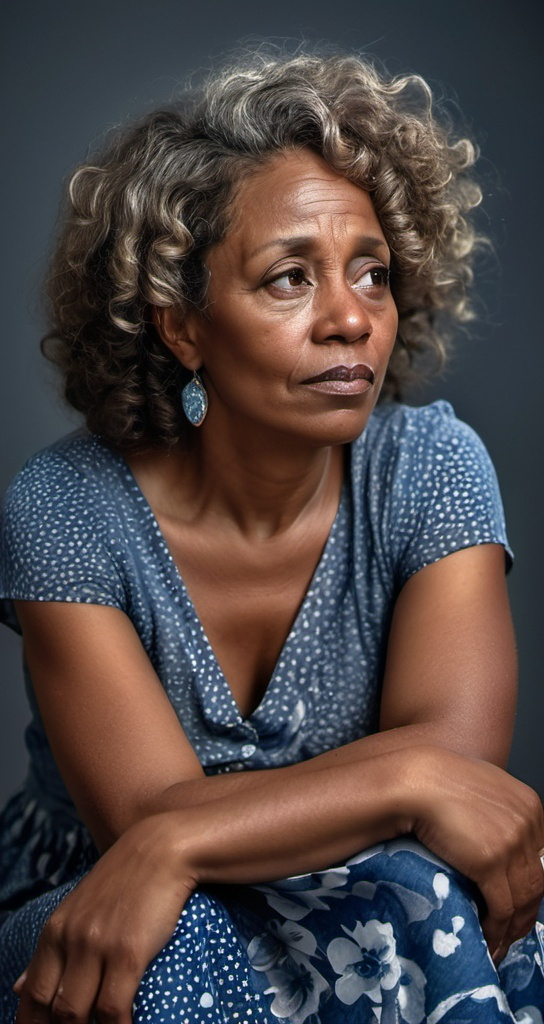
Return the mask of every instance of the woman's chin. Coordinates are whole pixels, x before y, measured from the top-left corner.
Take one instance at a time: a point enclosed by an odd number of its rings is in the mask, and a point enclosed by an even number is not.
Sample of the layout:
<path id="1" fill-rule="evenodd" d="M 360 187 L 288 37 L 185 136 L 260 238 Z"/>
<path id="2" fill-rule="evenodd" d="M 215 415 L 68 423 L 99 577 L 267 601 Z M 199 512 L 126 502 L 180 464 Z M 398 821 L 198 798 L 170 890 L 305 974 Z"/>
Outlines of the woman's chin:
<path id="1" fill-rule="evenodd" d="M 368 422 L 374 408 L 362 410 L 344 409 L 335 411 L 326 417 L 321 417 L 313 425 L 313 430 L 305 431 L 312 446 L 325 447 L 352 443 L 362 434 Z"/>

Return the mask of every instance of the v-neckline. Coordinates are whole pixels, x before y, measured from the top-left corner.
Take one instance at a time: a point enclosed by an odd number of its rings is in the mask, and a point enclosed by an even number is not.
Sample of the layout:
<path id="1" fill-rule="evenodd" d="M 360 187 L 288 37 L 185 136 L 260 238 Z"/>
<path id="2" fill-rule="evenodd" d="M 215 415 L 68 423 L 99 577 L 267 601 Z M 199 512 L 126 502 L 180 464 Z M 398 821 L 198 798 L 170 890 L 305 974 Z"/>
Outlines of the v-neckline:
<path id="1" fill-rule="evenodd" d="M 143 510 L 146 524 L 153 532 L 176 592 L 180 595 L 191 617 L 199 639 L 211 655 L 215 669 L 216 680 L 220 683 L 231 710 L 230 720 L 235 724 L 252 723 L 273 696 L 277 686 L 279 668 L 296 638 L 300 624 L 314 596 L 314 592 L 327 566 L 330 549 L 334 543 L 344 511 L 347 507 L 351 485 L 351 468 L 350 447 L 346 446 L 345 466 L 337 509 L 324 545 L 291 627 L 280 650 L 273 670 L 259 703 L 248 716 L 244 717 L 208 637 L 180 571 L 153 510 L 128 463 L 119 452 L 117 456 L 127 489 L 137 506 Z"/>

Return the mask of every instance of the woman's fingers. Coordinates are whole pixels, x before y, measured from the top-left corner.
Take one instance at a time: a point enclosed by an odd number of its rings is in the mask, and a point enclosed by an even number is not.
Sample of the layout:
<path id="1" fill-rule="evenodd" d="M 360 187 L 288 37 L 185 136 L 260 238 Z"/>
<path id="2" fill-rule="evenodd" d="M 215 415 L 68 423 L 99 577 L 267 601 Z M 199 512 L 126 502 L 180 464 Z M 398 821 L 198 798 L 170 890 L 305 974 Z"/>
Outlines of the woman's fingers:
<path id="1" fill-rule="evenodd" d="M 528 933 L 535 923 L 544 893 L 544 875 L 538 854 L 534 852 L 528 854 L 525 850 L 523 855 L 516 859 L 510 869 L 509 880 L 515 909 L 503 943 L 502 956 L 506 953 L 510 945 Z"/>
<path id="2" fill-rule="evenodd" d="M 102 978 L 102 965 L 100 960 L 95 954 L 86 955 L 82 949 L 79 955 L 74 948 L 66 962 L 66 966 L 51 1006 L 51 1021 L 55 1024 L 87 1024 L 91 1019 L 93 1009 Z"/>
<path id="3" fill-rule="evenodd" d="M 104 968 L 102 959 L 91 950 L 74 944 L 65 965 L 52 970 L 53 962 L 46 952 L 38 951 L 19 987 L 20 1003 L 15 1024 L 90 1024 L 91 1020 L 96 1024 L 132 1024 L 132 1006 L 142 974 L 144 969 L 128 949 L 118 948 L 117 952 L 106 958 L 109 967 Z"/>
<path id="4" fill-rule="evenodd" d="M 98 1024 L 132 1024 L 132 1007 L 139 983 L 145 968 L 128 942 L 120 942 L 104 959 L 92 948 L 77 941 L 68 943 L 70 953 L 63 967 L 59 959 L 51 949 L 45 936 L 29 968 L 16 984 L 20 1001 L 16 1024 L 88 1024 Z"/>
<path id="5" fill-rule="evenodd" d="M 51 1007 L 51 1024 L 88 1024 L 92 1020 L 93 1024 L 132 1024 L 132 1006 L 143 971 L 142 965 L 119 947 L 115 955 L 107 956 L 104 972 L 102 962 L 95 957 L 78 957 L 74 955 L 67 961 L 66 969 Z"/>
<path id="6" fill-rule="evenodd" d="M 134 1000 L 141 977 L 142 972 L 139 967 L 137 970 L 127 970 L 121 975 L 116 971 L 106 971 L 95 1007 L 94 1020 L 97 1024 L 132 1024 L 132 1008 Z"/>
<path id="7" fill-rule="evenodd" d="M 43 930 L 34 956 L 28 967 L 16 984 L 15 989 L 20 999 L 16 1024 L 88 1024 L 102 977 L 102 962 L 99 954 L 77 929 L 72 929 L 72 941 L 67 927 L 65 906 L 61 905 L 52 915 Z"/>
<path id="8" fill-rule="evenodd" d="M 16 984 L 20 1001 L 16 1017 L 16 1024 L 51 1024 L 51 1006 L 57 992 L 64 968 L 64 962 L 52 933 L 47 931 L 48 923 L 39 941 L 35 956 L 27 969 Z"/>
<path id="9" fill-rule="evenodd" d="M 489 867 L 478 881 L 479 888 L 487 906 L 482 921 L 482 928 L 492 956 L 496 963 L 500 962 L 512 943 L 528 933 L 535 923 L 542 898 L 544 894 L 544 875 L 538 854 L 528 855 L 524 846 L 511 852 L 507 861 L 498 862 L 493 868 Z"/>
<path id="10" fill-rule="evenodd" d="M 16 981 L 13 986 L 13 991 L 18 995 L 19 995 L 23 985 L 26 980 L 27 974 L 26 969 L 19 977 Z"/>
<path id="11" fill-rule="evenodd" d="M 131 1024 L 133 1000 L 146 967 L 170 938 L 184 905 L 195 886 L 190 874 L 185 878 L 179 850 L 178 825 L 169 814 L 143 820 L 132 827 L 106 852 L 89 873 L 65 898 L 46 924 L 25 978 L 16 987 L 21 1000 L 16 1024 L 90 1024 L 91 1019 L 98 1024 Z"/>
<path id="12" fill-rule="evenodd" d="M 534 924 L 544 891 L 544 874 L 539 853 L 544 844 L 544 817 L 541 801 L 535 792 L 494 765 L 460 756 L 443 750 L 430 752 L 430 770 L 421 772 L 427 784 L 423 792 L 421 816 L 416 816 L 414 830 L 422 842 L 476 883 L 485 902 L 482 927 L 492 955 L 497 960 L 504 954 L 511 943 L 526 934 Z"/>
<path id="13" fill-rule="evenodd" d="M 515 911 L 512 895 L 506 874 L 502 872 L 490 872 L 486 878 L 478 884 L 486 906 L 486 911 L 482 919 L 482 930 L 492 957 L 495 961 L 497 954 L 502 948 L 509 930 Z"/>

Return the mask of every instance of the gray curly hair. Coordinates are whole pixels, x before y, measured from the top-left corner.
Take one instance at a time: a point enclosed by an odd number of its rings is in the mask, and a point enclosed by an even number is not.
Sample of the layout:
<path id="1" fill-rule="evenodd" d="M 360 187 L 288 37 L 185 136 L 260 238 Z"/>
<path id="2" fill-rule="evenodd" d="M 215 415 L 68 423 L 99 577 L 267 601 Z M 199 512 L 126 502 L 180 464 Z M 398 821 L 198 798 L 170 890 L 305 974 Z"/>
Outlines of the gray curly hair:
<path id="1" fill-rule="evenodd" d="M 323 157 L 331 167 L 369 193 L 392 254 L 392 289 L 399 313 L 399 333 L 382 393 L 399 399 L 408 381 L 420 377 L 430 354 L 441 364 L 452 323 L 472 318 L 467 292 L 472 280 L 472 260 L 479 238 L 468 214 L 481 200 L 481 191 L 468 172 L 475 160 L 475 148 L 467 138 L 452 139 L 450 125 L 434 116 L 431 89 L 418 75 L 387 76 L 358 56 L 301 54 L 289 57 L 258 52 L 213 75 L 199 88 L 189 90 L 179 101 L 113 133 L 106 149 L 97 159 L 76 169 L 70 183 L 68 208 L 47 287 L 51 327 L 43 342 L 45 354 L 63 369 L 66 400 L 85 415 L 88 427 L 122 451 L 177 445 L 185 434 L 179 396 L 185 372 L 161 341 L 152 325 L 150 306 L 184 308 L 190 303 L 204 310 L 207 284 L 206 253 L 229 232 L 239 183 L 277 152 L 308 146 Z"/>

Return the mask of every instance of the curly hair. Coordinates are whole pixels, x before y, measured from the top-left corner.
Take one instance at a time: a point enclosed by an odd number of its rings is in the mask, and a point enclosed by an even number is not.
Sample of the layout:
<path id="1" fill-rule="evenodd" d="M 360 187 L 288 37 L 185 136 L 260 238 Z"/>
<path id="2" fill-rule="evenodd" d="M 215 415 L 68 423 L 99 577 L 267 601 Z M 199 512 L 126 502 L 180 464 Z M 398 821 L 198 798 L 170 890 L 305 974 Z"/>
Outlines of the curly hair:
<path id="1" fill-rule="evenodd" d="M 178 394 L 186 373 L 162 342 L 153 326 L 150 306 L 204 309 L 207 285 L 206 254 L 230 229 L 239 183 L 277 152 L 308 146 L 330 166 L 369 193 L 392 254 L 392 287 L 399 314 L 399 332 L 382 394 L 399 398 L 408 381 L 421 376 L 430 354 L 440 365 L 453 323 L 472 318 L 468 297 L 474 252 L 479 239 L 469 213 L 481 200 L 481 191 L 469 173 L 477 153 L 469 139 L 453 137 L 449 120 L 434 113 L 433 97 L 426 81 L 415 75 L 388 77 L 365 58 L 348 55 L 271 55 L 261 50 L 210 76 L 201 87 L 190 89 L 179 101 L 113 133 L 102 155 L 74 171 L 69 188 L 69 204 L 47 287 L 51 328 L 42 342 L 45 354 L 63 369 L 66 400 L 85 415 L 88 427 L 122 451 L 178 445 L 185 432 Z"/>

